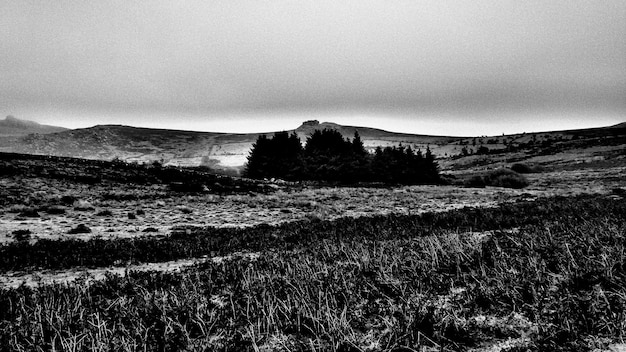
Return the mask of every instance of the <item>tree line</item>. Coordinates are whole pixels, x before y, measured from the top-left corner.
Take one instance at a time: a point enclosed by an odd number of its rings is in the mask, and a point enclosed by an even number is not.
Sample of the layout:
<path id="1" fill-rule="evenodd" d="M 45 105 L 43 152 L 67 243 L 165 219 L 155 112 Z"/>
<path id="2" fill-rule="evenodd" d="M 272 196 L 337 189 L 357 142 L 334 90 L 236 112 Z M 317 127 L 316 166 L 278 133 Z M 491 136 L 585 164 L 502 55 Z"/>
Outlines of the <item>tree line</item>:
<path id="1" fill-rule="evenodd" d="M 430 184 L 439 182 L 439 172 L 437 163 L 429 148 L 423 153 L 419 150 L 415 151 L 410 147 L 398 146 L 382 148 L 378 146 L 373 154 L 367 152 L 357 131 L 352 139 L 344 139 L 341 133 L 333 129 L 317 130 L 308 137 L 303 147 L 296 133 L 276 132 L 271 138 L 262 134 L 253 145 L 247 160 L 243 176 L 256 179 L 273 178 L 295 181 L 302 180 L 326 181 L 343 183 L 376 182 L 403 184 Z"/>

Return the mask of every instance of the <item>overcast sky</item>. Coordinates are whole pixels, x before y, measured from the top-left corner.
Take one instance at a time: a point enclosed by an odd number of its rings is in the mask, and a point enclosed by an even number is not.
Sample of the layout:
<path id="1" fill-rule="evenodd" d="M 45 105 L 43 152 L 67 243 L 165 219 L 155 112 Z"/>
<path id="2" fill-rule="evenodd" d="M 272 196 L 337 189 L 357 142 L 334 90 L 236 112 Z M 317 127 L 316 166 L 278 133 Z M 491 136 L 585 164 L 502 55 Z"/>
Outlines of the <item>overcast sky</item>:
<path id="1" fill-rule="evenodd" d="M 448 135 L 494 134 L 607 125 L 626 121 L 626 0 L 579 1 L 575 0 L 372 1 L 364 0 L 85 1 L 44 1 L 4 0 L 0 2 L 0 114 L 73 128 L 108 123 L 213 131 L 266 131 L 294 128 L 307 119 L 377 127 L 394 131 Z"/>

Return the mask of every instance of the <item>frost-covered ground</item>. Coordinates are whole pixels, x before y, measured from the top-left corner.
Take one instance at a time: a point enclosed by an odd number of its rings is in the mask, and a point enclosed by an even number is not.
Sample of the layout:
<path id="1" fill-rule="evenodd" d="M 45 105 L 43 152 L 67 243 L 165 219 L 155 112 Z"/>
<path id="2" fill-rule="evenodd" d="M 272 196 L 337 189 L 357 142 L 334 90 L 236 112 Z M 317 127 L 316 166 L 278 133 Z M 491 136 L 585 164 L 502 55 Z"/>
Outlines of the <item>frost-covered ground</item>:
<path id="1" fill-rule="evenodd" d="M 626 187 L 626 167 L 607 168 L 549 172 L 527 175 L 531 186 L 521 190 L 491 187 L 483 188 L 465 188 L 457 186 L 415 186 L 391 188 L 326 187 L 284 187 L 271 194 L 250 194 L 223 195 L 176 193 L 168 191 L 165 185 L 140 186 L 102 183 L 93 186 L 43 178 L 0 178 L 0 194 L 19 193 L 19 200 L 0 208 L 0 243 L 11 242 L 17 230 L 31 231 L 31 241 L 39 239 L 75 238 L 86 239 L 96 236 L 105 238 L 128 237 L 143 235 L 164 236 L 174 228 L 189 226 L 242 227 L 264 224 L 276 224 L 309 218 L 334 219 L 341 217 L 357 217 L 392 213 L 411 214 L 446 211 L 467 207 L 491 207 L 500 203 L 558 195 L 569 196 L 579 194 L 607 194 L 620 187 Z M 67 233 L 81 224 L 86 225 L 92 232 L 73 234 Z"/>

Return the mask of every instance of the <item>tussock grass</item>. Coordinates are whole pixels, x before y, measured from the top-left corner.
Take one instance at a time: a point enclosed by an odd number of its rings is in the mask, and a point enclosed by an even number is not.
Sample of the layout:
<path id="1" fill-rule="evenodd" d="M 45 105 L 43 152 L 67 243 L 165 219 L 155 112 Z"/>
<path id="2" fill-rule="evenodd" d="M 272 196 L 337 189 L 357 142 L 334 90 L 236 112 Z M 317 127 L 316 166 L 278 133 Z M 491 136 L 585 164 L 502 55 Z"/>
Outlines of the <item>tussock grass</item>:
<path id="1" fill-rule="evenodd" d="M 521 174 L 511 169 L 506 169 L 497 169 L 483 175 L 475 175 L 465 181 L 464 184 L 467 187 L 474 187 L 483 188 L 487 186 L 501 187 L 506 188 L 521 189 L 527 187 L 529 184 L 528 180 Z"/>
<path id="2" fill-rule="evenodd" d="M 503 225 L 487 234 L 435 226 L 446 217 L 431 213 L 428 224 L 438 231 L 420 232 L 417 226 L 396 235 L 393 216 L 374 231 L 358 227 L 355 221 L 350 236 L 341 233 L 351 228 L 328 224 L 337 231 L 334 235 L 309 238 L 298 246 L 271 245 L 258 256 L 220 262 L 206 262 L 179 273 L 134 272 L 85 285 L 80 282 L 34 288 L 24 287 L 0 290 L 0 344 L 9 350 L 124 350 L 351 351 L 408 351 L 428 348 L 455 350 L 475 348 L 510 338 L 525 342 L 517 350 L 591 350 L 590 341 L 620 341 L 626 330 L 625 214 L 623 202 L 590 197 L 538 203 L 532 213 L 521 203 L 517 212 L 500 210 L 502 216 L 483 227 Z M 481 219 L 479 211 L 470 215 L 460 210 L 456 224 L 466 223 L 459 218 Z M 521 220 L 518 232 L 502 230 Z"/>
<path id="3" fill-rule="evenodd" d="M 0 271 L 32 269 L 60 269 L 78 266 L 95 267 L 110 266 L 117 262 L 143 263 L 168 261 L 212 255 L 223 255 L 238 251 L 259 251 L 273 248 L 289 250 L 307 247 L 325 239 L 340 241 L 355 239 L 387 240 L 418 237 L 453 231 L 478 231 L 503 229 L 529 225 L 539 225 L 555 221 L 570 222 L 601 217 L 607 214 L 623 220 L 626 216 L 626 205 L 623 201 L 586 196 L 568 198 L 559 197 L 531 202 L 504 204 L 497 208 L 480 209 L 468 208 L 454 211 L 416 215 L 382 215 L 364 218 L 345 218 L 329 221 L 310 219 L 276 226 L 264 225 L 241 229 L 233 228 L 194 228 L 177 231 L 164 238 L 145 237 L 114 239 L 95 238 L 85 241 L 77 239 L 59 240 L 42 239 L 34 243 L 10 243 L 0 246 Z"/>

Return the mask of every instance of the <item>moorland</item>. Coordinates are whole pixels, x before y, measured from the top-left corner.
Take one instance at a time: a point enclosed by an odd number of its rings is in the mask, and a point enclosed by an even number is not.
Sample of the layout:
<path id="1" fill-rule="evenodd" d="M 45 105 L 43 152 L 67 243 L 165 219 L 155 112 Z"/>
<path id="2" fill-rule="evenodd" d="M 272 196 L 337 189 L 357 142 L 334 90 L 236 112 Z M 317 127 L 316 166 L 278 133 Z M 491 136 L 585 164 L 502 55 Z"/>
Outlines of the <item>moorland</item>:
<path id="1" fill-rule="evenodd" d="M 455 153 L 437 156 L 442 181 L 435 185 L 406 185 L 371 183 L 347 184 L 244 179 L 218 175 L 208 167 L 177 167 L 155 162 L 144 164 L 121 160 L 97 160 L 11 153 L 0 155 L 0 350 L 127 351 L 423 351 L 458 350 L 491 351 L 617 350 L 623 347 L 626 324 L 626 151 L 624 127 L 515 136 L 452 140 L 445 148 Z M 502 174 L 525 180 L 524 187 L 511 188 L 495 181 Z"/>

